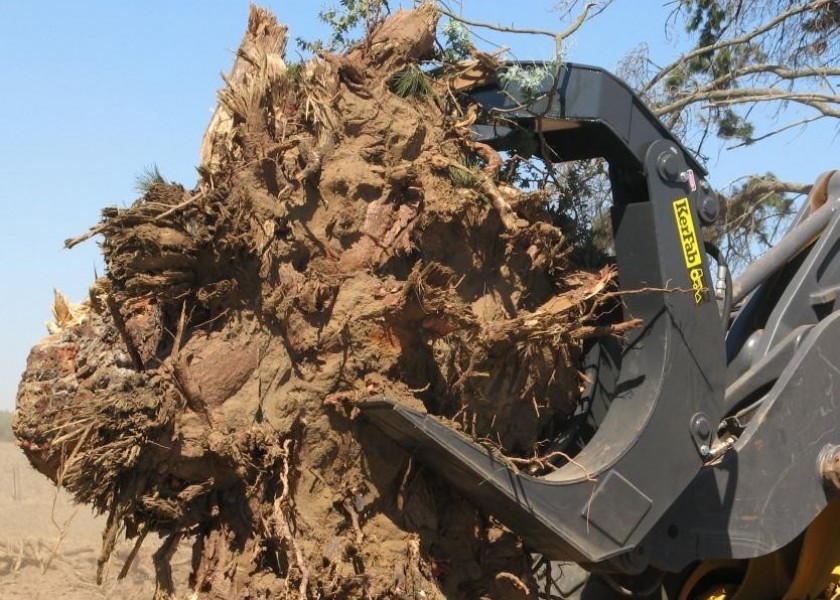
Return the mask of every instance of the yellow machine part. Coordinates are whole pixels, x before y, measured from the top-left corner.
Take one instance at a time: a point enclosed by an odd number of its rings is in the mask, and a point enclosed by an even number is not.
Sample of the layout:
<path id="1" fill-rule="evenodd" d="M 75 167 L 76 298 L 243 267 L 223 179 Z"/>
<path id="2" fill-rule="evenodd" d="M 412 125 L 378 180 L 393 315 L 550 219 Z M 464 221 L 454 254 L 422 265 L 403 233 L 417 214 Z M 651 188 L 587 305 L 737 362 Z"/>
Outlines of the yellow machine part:
<path id="1" fill-rule="evenodd" d="M 682 587 L 678 600 L 840 600 L 840 496 L 836 496 L 814 520 L 803 537 L 801 544 L 789 545 L 769 555 L 750 560 L 744 565 L 743 561 L 707 561 L 699 565 L 691 574 Z M 738 573 L 739 565 L 743 574 L 739 582 L 725 581 L 715 581 L 715 573 Z M 704 586 L 704 580 L 713 582 Z"/>

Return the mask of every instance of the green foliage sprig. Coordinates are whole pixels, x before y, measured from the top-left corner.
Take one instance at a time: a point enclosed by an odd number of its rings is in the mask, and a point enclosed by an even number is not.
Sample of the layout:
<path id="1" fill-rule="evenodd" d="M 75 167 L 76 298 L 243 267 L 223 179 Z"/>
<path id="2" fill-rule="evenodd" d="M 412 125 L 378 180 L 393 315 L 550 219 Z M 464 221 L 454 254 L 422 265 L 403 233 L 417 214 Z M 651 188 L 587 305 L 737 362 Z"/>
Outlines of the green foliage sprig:
<path id="1" fill-rule="evenodd" d="M 330 37 L 326 40 L 318 40 L 308 41 L 301 38 L 296 39 L 297 44 L 302 50 L 311 52 L 324 51 L 335 52 L 343 50 L 357 43 L 362 35 L 380 23 L 390 11 L 388 0 L 340 0 L 338 5 L 331 6 L 320 11 L 317 17 L 330 29 Z"/>

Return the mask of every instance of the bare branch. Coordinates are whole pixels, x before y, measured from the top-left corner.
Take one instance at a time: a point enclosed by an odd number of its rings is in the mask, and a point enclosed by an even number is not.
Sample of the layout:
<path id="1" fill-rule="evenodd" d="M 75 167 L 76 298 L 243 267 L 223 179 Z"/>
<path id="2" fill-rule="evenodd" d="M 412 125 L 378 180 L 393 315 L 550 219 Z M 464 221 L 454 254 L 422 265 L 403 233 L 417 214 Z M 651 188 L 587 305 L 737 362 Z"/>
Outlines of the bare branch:
<path id="1" fill-rule="evenodd" d="M 727 105 L 776 101 L 790 101 L 810 106 L 818 110 L 825 116 L 840 117 L 840 108 L 833 108 L 832 104 L 840 107 L 840 97 L 827 94 L 808 93 L 782 90 L 769 88 L 707 89 L 703 88 L 670 103 L 658 107 L 653 111 L 658 117 L 683 110 L 690 105 L 702 102 L 708 102 L 722 106 Z"/>
<path id="2" fill-rule="evenodd" d="M 438 12 L 456 21 L 472 27 L 478 27 L 502 32 L 522 34 L 539 35 L 550 37 L 557 40 L 559 33 L 551 30 L 517 28 L 504 26 L 487 22 L 475 21 L 456 14 L 438 4 L 437 9 Z"/>
<path id="3" fill-rule="evenodd" d="M 574 21 L 566 30 L 559 32 L 548 30 L 510 27 L 488 22 L 475 21 L 456 14 L 444 7 L 438 4 L 437 9 L 440 13 L 456 21 L 472 27 L 478 27 L 508 33 L 548 36 L 559 42 L 576 32 L 583 24 L 587 19 L 591 10 L 599 6 L 595 3 L 587 3 L 583 8 Z M 604 9 L 602 8 L 595 13 L 596 16 Z"/>
<path id="4" fill-rule="evenodd" d="M 809 124 L 810 123 L 821 119 L 826 116 L 821 114 L 817 116 L 800 120 L 781 127 L 757 137 L 752 137 L 745 141 L 726 147 L 726 150 L 731 150 L 752 144 L 763 140 L 791 129 Z"/>
<path id="5" fill-rule="evenodd" d="M 557 36 L 557 40 L 560 41 L 574 34 L 583 24 L 587 19 L 589 11 L 593 8 L 597 7 L 597 4 L 593 3 L 587 3 L 581 11 L 575 21 L 564 31 Z M 593 15 L 594 16 L 603 11 L 603 7 Z"/>
<path id="6" fill-rule="evenodd" d="M 840 76 L 840 68 L 824 67 L 815 68 L 813 67 L 793 69 L 773 64 L 755 64 L 733 70 L 707 83 L 695 91 L 703 92 L 722 88 L 733 85 L 739 79 L 745 78 L 751 75 L 775 75 L 781 80 L 795 81 L 814 78 L 824 80 L 828 77 Z M 772 84 L 766 87 L 773 87 Z"/>

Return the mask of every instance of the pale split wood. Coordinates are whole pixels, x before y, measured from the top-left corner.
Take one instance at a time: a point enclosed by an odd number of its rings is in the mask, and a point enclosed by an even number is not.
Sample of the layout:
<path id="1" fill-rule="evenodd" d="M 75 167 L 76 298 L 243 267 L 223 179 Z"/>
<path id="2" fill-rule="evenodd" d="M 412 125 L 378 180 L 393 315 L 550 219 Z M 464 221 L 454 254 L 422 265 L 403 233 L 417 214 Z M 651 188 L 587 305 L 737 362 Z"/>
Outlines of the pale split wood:
<path id="1" fill-rule="evenodd" d="M 249 90 L 253 90 L 256 82 L 260 80 L 271 81 L 285 72 L 286 66 L 283 58 L 288 37 L 286 27 L 278 23 L 275 16 L 268 11 L 251 4 L 248 24 L 244 37 L 236 54 L 235 63 L 229 75 L 222 75 L 226 85 L 219 93 L 219 101 L 203 137 L 200 150 L 201 163 L 204 170 L 211 175 L 218 172 L 227 153 L 227 149 L 231 147 L 234 133 L 234 116 L 229 106 L 232 98 L 246 96 Z"/>
<path id="2" fill-rule="evenodd" d="M 58 290 L 54 288 L 54 300 L 52 309 L 53 319 L 45 324 L 49 334 L 56 334 L 61 332 L 67 328 L 84 322 L 87 317 L 91 307 L 86 303 L 76 304 L 69 302 L 65 296 Z"/>

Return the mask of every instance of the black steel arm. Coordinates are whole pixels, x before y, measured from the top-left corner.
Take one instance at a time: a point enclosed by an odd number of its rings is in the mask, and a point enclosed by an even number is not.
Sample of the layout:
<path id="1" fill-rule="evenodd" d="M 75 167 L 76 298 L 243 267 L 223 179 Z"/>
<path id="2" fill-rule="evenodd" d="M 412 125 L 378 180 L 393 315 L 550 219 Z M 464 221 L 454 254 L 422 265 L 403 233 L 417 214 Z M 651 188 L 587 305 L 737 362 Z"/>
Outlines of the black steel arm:
<path id="1" fill-rule="evenodd" d="M 555 162 L 604 157 L 613 167 L 623 170 L 642 170 L 650 144 L 659 140 L 665 140 L 675 147 L 690 169 L 701 179 L 707 172 L 623 81 L 601 68 L 566 62 L 560 66 L 556 75 L 545 79 L 539 89 L 524 91 L 515 81 L 504 88 L 496 85 L 477 90 L 470 95 L 486 110 L 504 117 L 506 121 L 521 122 L 533 130 L 539 130 L 545 135 L 557 156 Z M 487 127 L 481 130 L 486 140 L 495 140 L 501 147 L 513 140 L 511 128 L 497 125 Z M 511 66 L 543 68 L 541 63 L 520 63 L 507 64 Z"/>

